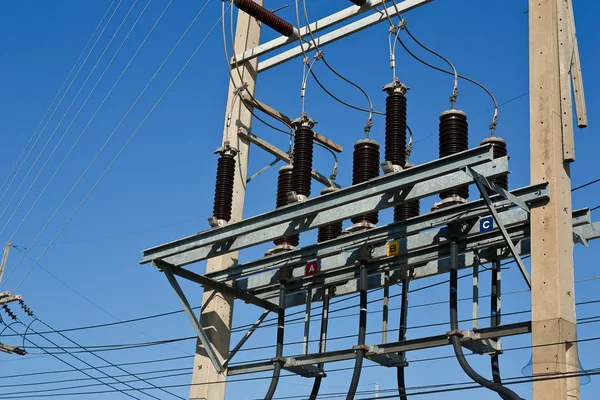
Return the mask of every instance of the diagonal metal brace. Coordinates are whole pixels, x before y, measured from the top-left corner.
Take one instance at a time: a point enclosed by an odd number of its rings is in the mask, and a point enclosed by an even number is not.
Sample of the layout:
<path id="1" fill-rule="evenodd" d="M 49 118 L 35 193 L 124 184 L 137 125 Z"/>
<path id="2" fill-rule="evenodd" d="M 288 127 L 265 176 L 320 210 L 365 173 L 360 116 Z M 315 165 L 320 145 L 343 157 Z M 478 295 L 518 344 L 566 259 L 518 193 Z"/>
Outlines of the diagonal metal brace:
<path id="1" fill-rule="evenodd" d="M 263 322 L 270 312 L 270 310 L 265 310 L 259 318 L 242 338 L 235 347 L 231 350 L 227 359 L 222 366 L 226 367 L 228 364 L 243 346 L 256 330 L 262 322 Z"/>
<path id="2" fill-rule="evenodd" d="M 480 174 L 471 167 L 465 167 L 466 174 L 470 176 L 477 183 L 483 184 L 486 187 L 492 190 L 507 200 L 512 202 L 524 210 L 529 213 L 530 209 L 528 205 L 523 201 L 516 196 L 515 196 L 508 191 L 492 182 L 486 177 Z"/>
<path id="3" fill-rule="evenodd" d="M 481 195 L 485 201 L 493 217 L 493 218 L 502 234 L 505 241 L 509 247 L 512 254 L 530 290 L 531 288 L 531 279 L 528 272 L 525 267 L 522 260 L 509 235 L 506 229 L 500 220 L 499 216 L 487 193 L 483 184 L 478 180 L 474 178 L 476 184 L 478 188 Z"/>
<path id="4" fill-rule="evenodd" d="M 225 370 L 211 344 L 199 321 L 195 316 L 191 306 L 172 271 L 170 264 L 157 260 L 154 263 L 158 268 L 162 270 L 178 297 L 199 339 L 206 351 L 213 365 L 220 375 Z"/>

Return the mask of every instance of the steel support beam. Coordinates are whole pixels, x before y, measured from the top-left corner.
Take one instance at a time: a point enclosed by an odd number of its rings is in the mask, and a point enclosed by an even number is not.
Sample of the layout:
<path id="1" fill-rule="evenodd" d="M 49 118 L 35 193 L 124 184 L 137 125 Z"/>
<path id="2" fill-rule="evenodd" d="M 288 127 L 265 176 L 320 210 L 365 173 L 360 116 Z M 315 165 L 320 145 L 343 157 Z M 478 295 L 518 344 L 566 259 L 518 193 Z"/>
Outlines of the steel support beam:
<path id="1" fill-rule="evenodd" d="M 529 288 L 531 288 L 531 279 L 527 270 L 508 234 L 508 233 L 495 208 L 491 202 L 488 194 L 480 180 L 476 180 L 475 182 L 490 211 L 508 246 L 509 247 L 522 275 L 526 282 Z M 475 176 L 476 172 L 469 168 L 470 175 Z M 525 206 L 525 210 L 529 213 L 529 207 Z"/>
<path id="2" fill-rule="evenodd" d="M 368 283 L 369 289 L 382 288 L 386 283 L 385 273 L 390 271 L 389 284 L 396 284 L 408 276 L 413 280 L 425 278 L 449 272 L 449 251 L 447 247 L 441 247 L 430 242 L 430 246 L 410 251 L 395 257 L 378 260 L 368 263 L 369 278 Z M 357 292 L 358 288 L 355 273 L 351 265 L 331 271 L 325 266 L 319 276 L 298 278 L 288 286 L 290 293 L 286 302 L 289 308 L 304 304 L 305 297 L 302 291 L 308 287 L 320 285 L 326 285 L 332 288 L 333 298 Z M 495 253 L 489 254 L 488 248 L 501 247 L 505 238 L 497 231 L 492 234 L 477 238 L 469 238 L 460 245 L 459 269 L 471 268 L 477 263 L 485 264 L 490 262 L 496 257 Z M 260 276 L 254 276 L 245 280 L 241 280 L 235 284 L 244 287 L 251 287 L 250 291 L 260 297 L 275 302 L 277 293 L 275 288 L 266 278 L 259 280 Z M 525 227 L 526 222 L 522 222 L 522 226 L 511 229 L 511 239 L 520 241 L 515 246 L 520 255 L 530 254 L 530 242 L 528 236 L 528 231 Z M 573 212 L 573 221 L 575 232 L 581 233 L 582 237 L 587 237 L 589 226 L 581 223 L 580 215 L 587 211 L 587 209 Z M 321 301 L 323 294 L 323 288 L 316 290 L 312 300 Z M 498 256 L 501 261 L 512 257 L 509 250 L 501 252 Z M 297 277 L 303 273 L 299 267 L 293 271 Z M 270 278 L 275 279 L 277 274 Z"/>
<path id="3" fill-rule="evenodd" d="M 440 210 L 403 221 L 365 231 L 358 232 L 325 242 L 309 246 L 282 254 L 260 259 L 250 263 L 242 264 L 226 271 L 207 274 L 210 278 L 220 281 L 224 281 L 243 276 L 278 268 L 284 263 L 289 266 L 297 266 L 314 259 L 319 259 L 321 273 L 325 270 L 346 264 L 356 257 L 346 252 L 365 244 L 370 245 L 378 244 L 383 247 L 379 254 L 385 255 L 385 242 L 403 237 L 452 222 L 459 222 L 472 220 L 490 214 L 483 199 L 461 205 Z M 544 184 L 515 190 L 513 193 L 527 203 L 546 200 L 548 196 L 548 187 Z M 260 281 L 272 282 L 276 275 L 274 271 L 272 275 L 264 274 L 260 276 L 249 278 L 248 284 L 253 286 Z M 513 205 L 497 196 L 493 199 L 496 207 L 502 209 Z M 301 271 L 294 271 L 291 277 L 296 278 L 305 273 Z M 427 233 L 412 236 L 411 243 L 416 240 Z M 245 281 L 239 280 L 237 285 Z M 401 247 L 403 253 L 406 247 Z M 405 246 L 404 241 L 401 245 Z"/>
<path id="4" fill-rule="evenodd" d="M 371 347 L 374 351 L 366 354 L 367 358 L 388 354 L 418 350 L 445 346 L 451 344 L 446 334 L 383 344 L 379 344 Z M 310 366 L 321 363 L 336 362 L 351 360 L 355 358 L 355 349 L 341 350 L 329 351 L 322 353 L 296 356 L 287 358 L 291 367 Z M 531 333 L 531 326 L 530 322 L 520 322 L 522 323 L 507 324 L 492 328 L 487 328 L 479 329 L 474 331 L 478 336 L 482 340 L 526 334 Z M 270 371 L 274 368 L 271 360 L 264 361 L 248 364 L 231 366 L 228 371 L 229 376 L 244 374 Z M 468 337 L 463 340 L 470 340 Z"/>
<path id="5" fill-rule="evenodd" d="M 241 100 L 249 106 L 254 107 L 260 110 L 274 118 L 278 120 L 283 121 L 287 125 L 291 127 L 293 123 L 293 119 L 262 102 L 256 99 L 250 98 L 246 93 L 240 93 Z M 318 133 L 313 131 L 313 137 L 315 141 L 332 150 L 340 154 L 343 151 L 343 147 L 332 140 Z"/>
<path id="6" fill-rule="evenodd" d="M 321 48 L 329 44 L 382 22 L 387 22 L 387 17 L 385 12 L 377 12 L 352 23 L 316 38 L 317 46 Z M 284 63 L 295 58 L 302 56 L 303 52 L 301 46 L 297 46 L 278 55 L 259 63 L 258 70 L 259 73 Z M 398 7 L 393 6 L 387 7 L 387 15 L 394 16 L 431 2 L 433 0 L 406 0 L 398 3 Z M 304 53 L 315 49 L 314 43 L 311 41 L 303 44 Z"/>
<path id="7" fill-rule="evenodd" d="M 278 159 L 283 161 L 289 164 L 291 163 L 291 158 L 289 154 L 285 152 L 263 139 L 252 133 L 247 132 L 244 130 L 240 129 L 238 133 L 239 136 L 245 138 L 246 140 L 278 158 Z M 330 179 L 317 171 L 313 170 L 312 169 L 311 174 L 313 178 L 327 187 L 331 186 L 332 183 Z M 337 188 L 340 186 L 336 184 Z"/>
<path id="8" fill-rule="evenodd" d="M 314 34 L 326 29 L 330 28 L 338 24 L 381 5 L 391 0 L 374 0 L 362 7 L 352 6 L 319 20 L 299 29 L 300 36 L 304 36 L 308 34 L 309 30 Z M 231 60 L 231 65 L 234 66 L 239 63 L 253 59 L 278 49 L 288 44 L 299 42 L 297 38 L 290 38 L 285 36 L 281 36 L 277 38 L 248 50 L 240 53 L 236 54 L 235 58 Z M 399 4 L 404 10 L 408 10 L 404 3 L 415 3 L 405 1 Z M 410 8 L 418 6 L 419 4 Z"/>
<path id="9" fill-rule="evenodd" d="M 196 318 L 193 310 L 191 306 L 173 273 L 170 266 L 162 262 L 160 267 L 170 283 L 183 307 L 184 311 L 191 323 L 196 333 L 215 369 L 221 374 L 224 370 L 223 366 L 218 357 L 210 341 L 199 322 Z"/>
<path id="10" fill-rule="evenodd" d="M 270 311 L 268 309 L 263 312 L 259 318 L 246 333 L 238 343 L 231 351 L 227 359 L 223 364 L 223 367 L 226 368 L 229 363 L 237 353 L 250 338 L 263 321 L 265 320 L 268 315 Z"/>
<path id="11" fill-rule="evenodd" d="M 387 208 L 408 200 L 415 199 L 438 193 L 444 190 L 468 184 L 473 180 L 460 170 L 466 166 L 475 166 L 479 173 L 491 177 L 508 173 L 507 157 L 492 160 L 492 149 L 490 145 L 476 148 L 406 170 L 384 175 L 364 183 L 346 188 L 299 203 L 292 204 L 259 216 L 253 217 L 153 248 L 145 250 L 141 263 L 147 263 L 157 259 L 162 259 L 172 265 L 181 266 L 232 252 L 281 237 L 310 230 L 329 223 L 350 218 L 364 213 Z"/>

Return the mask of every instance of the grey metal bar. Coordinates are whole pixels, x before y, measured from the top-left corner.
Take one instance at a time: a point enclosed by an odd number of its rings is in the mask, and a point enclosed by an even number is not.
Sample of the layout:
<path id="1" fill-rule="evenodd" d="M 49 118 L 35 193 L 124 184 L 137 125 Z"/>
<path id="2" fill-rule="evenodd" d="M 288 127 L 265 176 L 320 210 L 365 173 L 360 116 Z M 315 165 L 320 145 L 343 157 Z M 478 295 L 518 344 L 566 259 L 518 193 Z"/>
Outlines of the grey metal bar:
<path id="1" fill-rule="evenodd" d="M 272 303 L 259 298 L 253 295 L 220 282 L 218 282 L 206 277 L 181 268 L 176 268 L 161 260 L 155 260 L 153 263 L 160 269 L 169 271 L 169 273 L 179 276 L 213 290 L 230 295 L 236 298 L 255 305 L 270 311 L 276 312 L 279 308 Z"/>
<path id="2" fill-rule="evenodd" d="M 477 180 L 475 182 L 479 190 L 481 195 L 485 200 L 492 215 L 504 237 L 513 255 L 522 275 L 526 282 L 529 288 L 531 288 L 531 279 L 528 272 L 525 267 L 520 257 L 508 235 L 504 226 L 501 221 L 495 208 L 491 202 L 483 184 Z M 472 175 L 476 173 L 469 167 L 466 167 Z M 530 212 L 528 209 L 526 211 Z"/>
<path id="3" fill-rule="evenodd" d="M 312 289 L 308 289 L 306 293 L 306 297 L 305 320 L 304 328 L 303 349 L 303 354 L 308 354 L 309 347 L 310 329 L 311 317 Z"/>
<path id="4" fill-rule="evenodd" d="M 508 172 L 507 157 L 493 160 L 492 147 L 488 145 L 472 149 L 403 171 L 387 174 L 362 184 L 342 189 L 336 192 L 286 206 L 273 211 L 216 229 L 209 230 L 186 238 L 145 250 L 141 263 L 147 263 L 157 259 L 162 259 L 174 266 L 182 266 L 208 258 L 228 253 L 294 233 L 306 231 L 333 222 L 362 214 L 366 211 L 380 210 L 410 199 L 422 197 L 473 182 L 461 169 L 467 166 L 488 165 L 478 172 L 490 176 L 495 176 Z M 432 187 L 423 186 L 424 180 Z"/>
<path id="5" fill-rule="evenodd" d="M 387 8 L 386 13 L 373 13 L 369 16 L 353 22 L 316 38 L 317 45 L 321 48 L 328 44 L 336 41 L 355 33 L 382 22 L 387 21 L 387 15 L 394 16 L 414 8 L 428 3 L 433 0 L 406 0 L 399 2 L 396 0 L 398 4 Z M 257 71 L 262 72 L 302 55 L 303 53 L 301 47 L 297 46 L 276 56 L 274 56 L 259 63 Z M 314 43 L 311 41 L 302 45 L 306 51 L 314 50 Z"/>
<path id="6" fill-rule="evenodd" d="M 445 335 L 440 335 L 376 345 L 377 353 L 366 354 L 367 356 L 403 352 L 445 346 L 450 344 L 449 338 Z M 350 360 L 355 359 L 355 351 L 352 349 L 346 349 L 321 353 L 291 357 L 295 366 L 312 365 L 320 363 L 335 362 Z M 525 334 L 531 333 L 531 322 L 521 322 L 518 323 L 502 325 L 494 328 L 487 328 L 479 329 L 475 331 L 479 336 L 481 340 Z M 272 361 L 268 360 L 249 364 L 231 366 L 227 372 L 229 376 L 268 371 L 273 369 Z M 463 340 L 470 340 L 468 337 Z"/>
<path id="7" fill-rule="evenodd" d="M 220 373 L 224 371 L 223 365 L 222 365 L 202 327 L 195 316 L 191 306 L 172 272 L 171 268 L 167 263 L 163 263 L 160 267 L 170 283 L 179 299 L 196 333 L 216 370 Z"/>
<path id="8" fill-rule="evenodd" d="M 266 318 L 270 312 L 270 310 L 265 310 L 259 318 L 246 333 L 241 339 L 238 343 L 230 352 L 228 357 L 224 363 L 223 362 L 223 367 L 226 368 L 228 364 L 247 341 Z"/>
<path id="9" fill-rule="evenodd" d="M 600 222 L 594 222 L 594 223 L 575 228 L 574 231 L 578 234 L 583 238 L 587 240 L 592 240 L 600 238 Z"/>
<path id="10" fill-rule="evenodd" d="M 474 181 L 478 182 L 490 189 L 504 198 L 511 201 L 516 205 L 520 207 L 525 211 L 530 212 L 530 209 L 528 205 L 517 197 L 513 195 L 507 190 L 497 185 L 493 182 L 489 180 L 484 176 L 478 173 L 472 169 L 466 166 L 465 172 L 474 179 Z"/>
<path id="11" fill-rule="evenodd" d="M 283 255 L 277 255 L 237 266 L 221 273 L 207 274 L 210 278 L 217 280 L 228 280 L 234 277 L 238 278 L 243 275 L 250 275 L 257 272 L 263 272 L 285 265 L 301 265 L 310 260 L 319 259 L 322 272 L 344 263 L 350 258 L 348 252 L 345 257 L 341 253 L 365 244 L 379 244 L 383 242 L 427 230 L 433 227 L 453 222 L 467 221 L 490 214 L 484 200 L 480 199 L 466 204 L 439 210 L 433 213 L 426 214 L 404 221 L 366 231 L 358 232 L 325 242 L 288 252 Z M 547 184 L 541 184 L 515 190 L 512 193 L 528 203 L 548 199 L 549 193 Z M 239 279 L 236 283 L 236 287 L 243 290 L 253 290 L 261 285 L 277 281 L 277 272 L 274 271 L 244 279 Z M 498 210 L 513 204 L 496 196 L 492 199 Z M 296 278 L 304 275 L 304 270 L 295 269 L 291 277 Z"/>

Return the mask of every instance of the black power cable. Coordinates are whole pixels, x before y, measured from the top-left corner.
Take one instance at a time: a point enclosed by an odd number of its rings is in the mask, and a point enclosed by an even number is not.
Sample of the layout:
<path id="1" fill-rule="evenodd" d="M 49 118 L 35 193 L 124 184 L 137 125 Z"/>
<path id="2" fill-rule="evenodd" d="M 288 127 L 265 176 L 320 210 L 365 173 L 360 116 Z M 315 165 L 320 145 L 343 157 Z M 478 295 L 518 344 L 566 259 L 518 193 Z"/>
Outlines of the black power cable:
<path id="1" fill-rule="evenodd" d="M 450 246 L 450 291 L 449 295 L 450 311 L 450 325 L 451 333 L 450 340 L 459 364 L 465 373 L 478 384 L 498 393 L 503 398 L 510 400 L 522 400 L 517 394 L 498 383 L 489 381 L 477 373 L 470 365 L 466 359 L 462 348 L 458 330 L 458 244 L 456 238 L 452 236 Z"/>
<path id="2" fill-rule="evenodd" d="M 359 325 L 358 338 L 357 345 L 355 350 L 356 354 L 355 363 L 352 377 L 346 400 L 354 400 L 360 378 L 363 361 L 366 351 L 364 347 L 366 339 L 367 311 L 367 268 L 365 263 L 361 261 L 359 276 L 360 298 Z"/>

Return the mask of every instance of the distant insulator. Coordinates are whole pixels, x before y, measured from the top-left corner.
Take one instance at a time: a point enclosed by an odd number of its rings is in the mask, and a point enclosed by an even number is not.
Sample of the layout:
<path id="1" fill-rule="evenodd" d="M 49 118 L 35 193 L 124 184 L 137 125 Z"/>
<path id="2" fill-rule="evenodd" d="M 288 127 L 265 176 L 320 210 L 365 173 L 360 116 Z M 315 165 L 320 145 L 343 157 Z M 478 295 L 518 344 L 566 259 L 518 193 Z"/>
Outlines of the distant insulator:
<path id="1" fill-rule="evenodd" d="M 318 229 L 318 237 L 317 241 L 320 243 L 325 241 L 334 239 L 342 235 L 343 224 L 341 220 L 328 225 L 323 226 Z M 339 190 L 336 186 L 325 187 L 321 192 L 321 196 L 322 195 L 335 192 Z"/>
<path id="2" fill-rule="evenodd" d="M 251 0 L 234 0 L 233 3 L 240 9 L 284 36 L 290 37 L 296 33 L 295 27 L 291 24 L 267 9 Z"/>
<path id="3" fill-rule="evenodd" d="M 420 213 L 420 199 L 412 200 L 400 204 L 394 207 L 394 222 L 398 222 L 402 221 L 418 216 Z M 404 166 L 404 170 L 414 167 L 413 164 L 408 163 Z"/>
<path id="4" fill-rule="evenodd" d="M 292 191 L 292 165 L 284 165 L 279 171 L 277 190 L 276 208 L 279 208 L 289 204 L 288 193 Z M 276 246 L 291 246 L 296 247 L 299 243 L 299 235 L 297 234 L 273 240 Z"/>
<path id="5" fill-rule="evenodd" d="M 452 155 L 464 151 L 468 150 L 468 129 L 467 116 L 463 111 L 452 109 L 444 112 L 440 115 L 439 134 L 439 154 L 440 158 Z M 457 196 L 466 200 L 469 194 L 469 190 L 468 186 L 464 186 L 446 191 L 440 194 L 440 198 L 445 199 L 453 196 Z"/>
<path id="6" fill-rule="evenodd" d="M 312 130 L 315 122 L 310 119 L 305 117 L 294 121 L 295 134 L 293 150 L 292 190 L 298 195 L 304 196 L 306 198 L 310 196 L 311 190 L 313 155 L 313 140 L 314 134 Z"/>
<path id="7" fill-rule="evenodd" d="M 355 143 L 353 157 L 353 173 L 352 184 L 354 185 L 362 183 L 379 176 L 379 160 L 380 158 L 379 145 L 375 140 L 369 139 L 362 139 Z M 378 221 L 378 212 L 371 213 L 350 219 L 354 224 L 367 223 L 376 225 Z"/>
<path id="8" fill-rule="evenodd" d="M 495 159 L 507 156 L 507 145 L 505 140 L 501 138 L 495 137 L 488 137 L 481 142 L 482 147 L 483 145 L 492 144 L 493 158 Z M 508 189 L 508 175 L 507 174 L 493 178 L 489 178 L 489 180 L 502 188 L 506 190 Z M 486 190 L 489 196 L 495 195 L 496 193 L 490 189 L 486 188 Z"/>
<path id="9" fill-rule="evenodd" d="M 392 84 L 384 88 L 388 93 L 386 100 L 386 114 L 385 137 L 385 161 L 389 161 L 394 165 L 401 166 L 405 165 L 406 161 L 407 105 L 407 100 L 403 92 L 405 87 Z"/>
<path id="10" fill-rule="evenodd" d="M 217 150 L 216 154 L 220 154 L 217 167 L 217 172 L 215 190 L 213 215 L 216 220 L 227 221 L 227 222 L 231 219 L 234 183 L 236 162 L 235 158 L 238 152 L 235 149 L 227 146 Z"/>

